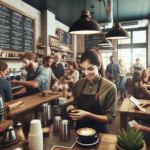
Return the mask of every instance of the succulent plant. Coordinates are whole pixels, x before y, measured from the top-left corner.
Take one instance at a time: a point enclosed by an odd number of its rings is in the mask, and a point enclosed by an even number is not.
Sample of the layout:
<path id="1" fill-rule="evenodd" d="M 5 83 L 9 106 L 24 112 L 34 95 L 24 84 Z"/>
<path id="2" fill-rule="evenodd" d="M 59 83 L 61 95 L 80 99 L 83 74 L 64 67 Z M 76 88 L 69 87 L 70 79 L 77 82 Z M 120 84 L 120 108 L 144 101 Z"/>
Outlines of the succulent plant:
<path id="1" fill-rule="evenodd" d="M 120 136 L 117 136 L 117 141 L 119 146 L 124 149 L 127 150 L 140 150 L 138 149 L 142 148 L 143 144 L 144 144 L 143 139 L 144 136 L 143 136 L 141 131 L 140 133 L 138 128 L 135 132 L 129 125 L 126 131 L 122 128 L 122 133 L 119 129 L 119 132 Z"/>

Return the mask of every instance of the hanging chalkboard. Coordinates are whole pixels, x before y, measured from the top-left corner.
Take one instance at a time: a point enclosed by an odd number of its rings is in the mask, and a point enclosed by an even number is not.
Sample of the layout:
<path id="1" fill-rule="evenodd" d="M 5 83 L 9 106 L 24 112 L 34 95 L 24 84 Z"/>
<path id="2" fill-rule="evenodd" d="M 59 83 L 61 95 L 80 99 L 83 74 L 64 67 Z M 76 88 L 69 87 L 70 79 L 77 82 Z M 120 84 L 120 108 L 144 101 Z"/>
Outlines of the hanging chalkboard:
<path id="1" fill-rule="evenodd" d="M 103 50 L 107 49 L 111 49 L 109 48 L 105 48 L 99 45 L 98 45 L 101 40 L 103 39 L 104 35 L 105 34 L 99 34 L 97 35 L 85 35 L 85 49 L 88 49 L 92 47 L 95 47 L 99 49 L 105 49 Z"/>
<path id="2" fill-rule="evenodd" d="M 69 45 L 72 45 L 72 35 L 68 33 L 63 30 L 61 30 L 61 43 Z"/>
<path id="3" fill-rule="evenodd" d="M 3 50 L 15 51 L 22 52 L 30 52 L 34 53 L 35 42 L 34 37 L 34 19 L 27 16 L 23 14 L 19 11 L 14 8 L 14 9 L 10 6 L 7 5 L 2 2 L 0 2 L 0 48 Z"/>

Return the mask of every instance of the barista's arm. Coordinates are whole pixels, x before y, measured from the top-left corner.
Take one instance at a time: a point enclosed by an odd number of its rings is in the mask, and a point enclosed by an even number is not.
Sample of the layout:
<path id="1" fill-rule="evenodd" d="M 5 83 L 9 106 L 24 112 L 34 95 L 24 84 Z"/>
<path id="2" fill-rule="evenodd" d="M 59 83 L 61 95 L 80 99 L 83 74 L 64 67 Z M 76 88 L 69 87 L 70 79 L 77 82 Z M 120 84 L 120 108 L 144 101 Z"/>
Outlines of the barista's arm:
<path id="1" fill-rule="evenodd" d="M 119 79 L 120 75 L 120 73 L 114 81 L 115 82 Z"/>
<path id="2" fill-rule="evenodd" d="M 106 68 L 106 74 L 105 72 L 106 76 L 106 77 L 111 78 L 113 77 L 111 76 L 109 76 L 108 71 L 109 73 L 108 69 L 108 65 Z"/>
<path id="3" fill-rule="evenodd" d="M 10 83 L 14 85 L 24 85 L 25 87 L 32 88 L 38 88 L 39 86 L 38 82 L 34 80 L 28 81 L 22 81 L 12 80 Z"/>
<path id="4" fill-rule="evenodd" d="M 26 94 L 26 88 L 25 88 L 21 89 L 21 90 L 17 92 L 12 94 L 13 96 L 13 97 L 21 95 Z"/>
<path id="5" fill-rule="evenodd" d="M 65 77 L 61 76 L 59 79 L 60 83 L 61 81 L 61 80 Z"/>

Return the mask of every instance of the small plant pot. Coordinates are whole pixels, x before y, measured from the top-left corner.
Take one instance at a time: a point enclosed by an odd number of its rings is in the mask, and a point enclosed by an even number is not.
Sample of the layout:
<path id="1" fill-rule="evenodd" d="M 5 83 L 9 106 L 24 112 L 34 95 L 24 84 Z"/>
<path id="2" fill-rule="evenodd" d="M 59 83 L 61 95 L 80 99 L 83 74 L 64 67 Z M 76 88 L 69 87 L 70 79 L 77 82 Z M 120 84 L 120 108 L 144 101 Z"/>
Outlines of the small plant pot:
<path id="1" fill-rule="evenodd" d="M 118 145 L 117 141 L 117 139 L 115 144 L 116 150 L 127 150 L 122 148 Z M 146 150 L 146 144 L 144 140 L 143 139 L 144 142 L 143 147 L 140 149 L 138 150 Z"/>

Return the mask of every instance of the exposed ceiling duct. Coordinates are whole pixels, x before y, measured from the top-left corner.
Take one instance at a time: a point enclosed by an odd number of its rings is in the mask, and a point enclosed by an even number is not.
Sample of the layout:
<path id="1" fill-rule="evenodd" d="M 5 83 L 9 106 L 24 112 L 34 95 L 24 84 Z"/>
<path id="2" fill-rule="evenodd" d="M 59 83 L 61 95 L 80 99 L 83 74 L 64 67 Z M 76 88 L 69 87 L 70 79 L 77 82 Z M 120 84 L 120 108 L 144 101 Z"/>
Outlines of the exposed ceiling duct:
<path id="1" fill-rule="evenodd" d="M 103 23 L 99 23 L 99 24 L 102 28 L 102 26 L 107 26 L 107 28 L 112 28 L 113 24 L 113 0 L 103 0 L 104 5 L 107 17 L 107 22 Z"/>

